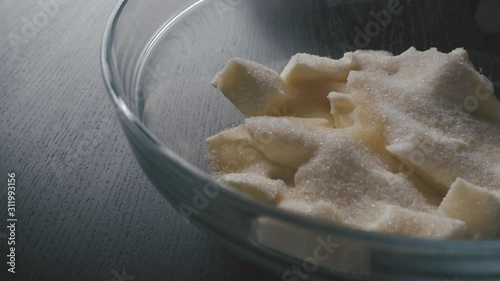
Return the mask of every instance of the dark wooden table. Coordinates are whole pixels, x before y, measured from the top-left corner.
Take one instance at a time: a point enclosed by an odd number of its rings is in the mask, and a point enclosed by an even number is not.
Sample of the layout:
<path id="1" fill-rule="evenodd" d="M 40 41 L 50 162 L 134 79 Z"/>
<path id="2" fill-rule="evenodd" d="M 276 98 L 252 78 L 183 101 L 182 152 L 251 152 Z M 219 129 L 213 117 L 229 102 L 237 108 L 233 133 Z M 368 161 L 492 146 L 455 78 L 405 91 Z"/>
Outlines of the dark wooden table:
<path id="1" fill-rule="evenodd" d="M 40 3 L 57 3 L 47 7 L 32 1 L 7 0 L 0 2 L 0 116 L 0 133 L 1 224 L 0 233 L 1 255 L 0 280 L 97 280 L 106 281 L 143 280 L 280 280 L 255 267 L 240 260 L 223 248 L 209 236 L 192 225 L 188 225 L 156 190 L 144 175 L 133 156 L 115 116 L 100 73 L 100 43 L 106 22 L 117 1 L 56 1 L 45 0 Z M 16 173 L 17 185 L 16 273 L 14 279 L 6 272 L 7 241 L 6 237 L 7 175 L 10 171 Z"/>
<path id="2" fill-rule="evenodd" d="M 0 4 L 0 163 L 0 262 L 0 280 L 90 280 L 113 281 L 138 280 L 281 280 L 281 276 L 274 275 L 240 260 L 223 248 L 204 232 L 187 223 L 160 195 L 144 175 L 133 156 L 119 127 L 101 77 L 100 68 L 100 42 L 107 19 L 117 1 L 78 0 L 74 1 L 60 0 L 25 1 L 3 0 Z M 16 173 L 16 275 L 7 273 L 7 173 Z"/>

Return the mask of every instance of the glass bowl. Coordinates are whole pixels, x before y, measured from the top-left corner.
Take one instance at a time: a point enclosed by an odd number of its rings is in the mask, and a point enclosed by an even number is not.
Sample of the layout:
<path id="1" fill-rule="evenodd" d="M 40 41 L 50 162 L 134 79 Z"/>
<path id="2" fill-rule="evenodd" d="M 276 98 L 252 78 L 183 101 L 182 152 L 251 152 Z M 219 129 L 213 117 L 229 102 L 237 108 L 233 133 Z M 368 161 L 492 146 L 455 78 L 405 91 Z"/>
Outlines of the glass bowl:
<path id="1" fill-rule="evenodd" d="M 398 54 L 413 46 L 421 50 L 435 47 L 447 53 L 457 47 L 465 47 L 476 67 L 493 80 L 500 78 L 499 45 L 485 33 L 474 17 L 474 1 L 416 1 L 252 0 L 204 0 L 198 1 L 122 0 L 113 13 L 106 29 L 102 49 L 102 65 L 104 78 L 124 132 L 137 159 L 145 172 L 161 193 L 185 218 L 211 234 L 241 257 L 273 270 L 284 280 L 331 280 L 337 277 L 353 280 L 500 280 L 500 240 L 468 241 L 444 241 L 399 237 L 362 231 L 290 213 L 256 201 L 227 186 L 222 186 L 210 177 L 205 155 L 205 139 L 228 127 L 242 122 L 243 118 L 236 108 L 210 85 L 213 76 L 233 57 L 240 57 L 258 62 L 277 70 L 282 69 L 293 54 L 303 52 L 338 58 L 345 52 L 357 49 L 382 49 Z"/>

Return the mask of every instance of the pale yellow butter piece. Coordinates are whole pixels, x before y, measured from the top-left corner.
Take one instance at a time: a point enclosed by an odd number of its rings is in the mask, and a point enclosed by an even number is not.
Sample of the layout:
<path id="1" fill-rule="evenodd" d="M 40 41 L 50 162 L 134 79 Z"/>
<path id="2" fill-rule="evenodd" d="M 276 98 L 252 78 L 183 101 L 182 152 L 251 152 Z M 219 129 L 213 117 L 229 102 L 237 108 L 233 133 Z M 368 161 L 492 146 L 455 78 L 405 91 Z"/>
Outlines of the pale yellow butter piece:
<path id="1" fill-rule="evenodd" d="M 230 60 L 222 71 L 218 73 L 212 83 L 212 85 L 220 90 L 240 111 L 246 117 L 254 116 L 271 115 L 281 112 L 283 107 L 290 98 L 286 88 L 278 73 L 257 63 L 238 58 Z"/>
<path id="2" fill-rule="evenodd" d="M 403 169 L 407 169 L 408 173 L 411 174 L 415 173 L 420 178 L 430 185 L 437 192 L 443 196 L 446 195 L 449 189 L 449 182 L 456 178 L 455 172 L 451 169 L 444 169 L 440 167 L 441 163 L 436 163 L 429 160 L 428 151 L 424 152 L 425 148 L 422 146 L 418 147 L 418 143 L 400 142 L 392 145 L 386 146 L 387 151 L 388 151 L 402 161 L 402 165 Z M 439 142 L 445 140 L 444 136 Z M 433 148 L 438 144 L 433 143 Z M 434 154 L 435 147 L 432 152 Z M 446 145 L 440 145 L 445 147 Z"/>
<path id="3" fill-rule="evenodd" d="M 500 103 L 497 99 L 494 94 L 494 89 L 492 84 L 487 78 L 483 76 L 478 73 L 476 73 L 477 84 L 474 93 L 474 95 L 470 95 L 464 102 L 463 106 L 468 110 L 474 115 L 479 116 L 496 124 L 500 126 Z"/>
<path id="4" fill-rule="evenodd" d="M 289 85 L 293 85 L 302 81 L 320 80 L 345 82 L 351 70 L 356 67 L 356 65 L 352 58 L 352 53 L 347 53 L 341 60 L 335 60 L 328 58 L 304 53 L 300 53 L 293 56 L 282 72 L 281 76 L 284 82 Z"/>
<path id="5" fill-rule="evenodd" d="M 245 127 L 254 137 L 255 144 L 264 155 L 268 159 L 273 162 L 292 169 L 296 169 L 310 158 L 318 146 L 318 142 L 315 138 L 316 131 L 321 131 L 321 127 L 328 122 L 322 119 L 307 119 L 295 118 L 273 117 L 255 117 L 245 120 Z"/>
<path id="6" fill-rule="evenodd" d="M 286 190 L 286 184 L 281 180 L 273 180 L 263 176 L 247 173 L 243 173 L 239 174 L 228 174 L 223 176 L 218 180 L 235 188 L 256 199 L 265 202 L 270 202 L 274 200 L 278 195 L 281 190 Z"/>
<path id="7" fill-rule="evenodd" d="M 342 128 L 351 127 L 353 124 L 353 119 L 351 115 L 355 109 L 355 105 L 351 95 L 342 93 L 335 92 L 331 92 L 328 96 L 331 105 L 331 109 L 330 113 L 334 116 L 336 128 Z"/>
<path id="8" fill-rule="evenodd" d="M 472 184 L 459 177 L 452 185 L 447 195 L 444 199 L 439 208 L 440 212 L 449 217 L 459 219 L 463 221 L 467 224 L 467 236 L 477 238 L 492 237 L 500 233 L 500 199 L 493 193 L 481 187 Z"/>
<path id="9" fill-rule="evenodd" d="M 333 91 L 342 92 L 345 87 L 349 73 L 352 69 L 356 68 L 356 63 L 353 61 L 351 53 L 346 53 L 342 59 L 338 60 L 306 54 L 298 54 L 294 55 L 281 73 L 281 77 L 290 93 L 294 98 L 293 102 L 289 104 L 290 111 L 294 116 L 310 118 L 311 117 L 318 117 L 328 119 L 333 124 L 334 122 L 333 117 L 330 113 L 330 103 L 327 98 L 328 94 Z"/>
<path id="10" fill-rule="evenodd" d="M 333 234 L 329 234 L 313 231 L 310 229 L 301 227 L 295 224 L 264 216 L 260 216 L 253 221 L 251 231 L 256 243 L 260 244 L 275 251 L 280 252 L 305 262 L 314 261 L 319 266 L 352 275 L 352 272 L 369 274 L 371 262 L 370 253 L 363 245 L 343 239 L 339 239 Z M 294 274 L 283 273 L 283 279 L 295 280 Z"/>
<path id="11" fill-rule="evenodd" d="M 352 219 L 357 220 L 354 214 L 366 204 L 375 201 L 380 201 L 400 205 L 413 210 L 424 211 L 431 211 L 437 209 L 436 200 L 428 198 L 422 194 L 408 178 L 401 174 L 388 171 L 387 166 L 379 159 L 377 154 L 370 150 L 360 142 L 339 131 L 333 130 L 324 133 L 322 137 L 316 140 L 323 144 L 318 148 L 313 157 L 298 168 L 294 178 L 294 201 L 309 197 L 310 200 L 323 200 L 331 202 L 340 211 L 348 223 Z"/>
<path id="12" fill-rule="evenodd" d="M 243 126 L 233 128 L 229 129 L 207 139 L 207 148 L 209 159 L 211 163 L 212 172 L 216 175 L 220 174 L 233 173 L 239 172 L 250 166 L 259 164 L 266 161 L 266 158 L 254 147 L 252 138 L 248 132 Z"/>
<path id="13" fill-rule="evenodd" d="M 379 213 L 379 217 L 374 221 L 365 227 L 365 229 L 379 232 L 409 236 L 429 238 L 457 238 L 465 238 L 466 225 L 463 221 L 456 219 L 446 217 L 442 215 L 431 213 L 413 211 L 408 209 L 393 205 L 379 203 L 373 211 Z"/>
<path id="14" fill-rule="evenodd" d="M 251 173 L 268 177 L 276 178 L 280 178 L 286 181 L 293 181 L 293 171 L 289 169 L 269 161 L 256 146 L 254 139 L 247 130 L 245 126 L 241 126 L 229 129 L 207 139 L 207 145 L 208 157 L 211 164 L 212 174 L 218 178 L 224 175 L 234 173 Z"/>
<path id="15" fill-rule="evenodd" d="M 459 49 L 447 54 L 438 52 L 435 48 L 422 52 L 411 48 L 399 56 L 372 57 L 369 53 L 358 51 L 353 54 L 359 66 L 359 70 L 351 71 L 348 80 L 346 92 L 352 95 L 357 102 L 354 114 L 354 127 L 359 126 L 356 122 L 356 112 L 371 112 L 367 119 L 378 120 L 383 126 L 386 149 L 413 168 L 417 174 L 444 196 L 457 177 L 461 177 L 491 190 L 500 190 L 500 170 L 494 166 L 500 156 L 500 127 L 498 121 L 500 114 L 500 104 L 493 94 L 493 84 L 475 70 L 464 49 Z M 362 126 L 368 128 L 372 126 Z"/>

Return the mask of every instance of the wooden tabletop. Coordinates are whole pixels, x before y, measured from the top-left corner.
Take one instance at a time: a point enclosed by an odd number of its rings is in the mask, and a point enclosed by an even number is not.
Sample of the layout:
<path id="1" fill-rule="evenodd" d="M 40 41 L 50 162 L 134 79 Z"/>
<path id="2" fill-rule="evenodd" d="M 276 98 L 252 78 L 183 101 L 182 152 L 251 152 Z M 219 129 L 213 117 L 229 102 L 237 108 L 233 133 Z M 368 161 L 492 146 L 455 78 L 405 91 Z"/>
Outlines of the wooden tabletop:
<path id="1" fill-rule="evenodd" d="M 78 0 L 74 1 L 58 0 L 24 1 L 4 0 L 0 2 L 0 106 L 0 214 L 0 253 L 2 264 L 0 268 L 0 280 L 99 280 L 103 281 L 158 280 L 277 280 L 282 278 L 241 260 L 225 249 L 212 238 L 183 219 L 156 190 L 143 173 L 133 156 L 119 125 L 101 77 L 100 64 L 100 44 L 106 22 L 117 1 Z M 16 185 L 16 274 L 7 273 L 8 236 L 7 221 L 7 185 L 8 173 L 15 173 Z"/>
<path id="2" fill-rule="evenodd" d="M 0 280 L 99 280 L 103 281 L 142 280 L 280 280 L 266 272 L 235 257 L 205 233 L 185 221 L 156 190 L 143 173 L 133 156 L 119 125 L 103 82 L 100 69 L 100 44 L 106 22 L 117 1 L 65 1 L 43 0 L 39 2 L 6 0 L 0 2 L 0 94 L 0 126 L 1 220 L 0 237 L 2 262 Z M 8 274 L 5 266 L 7 249 L 6 211 L 7 201 L 7 173 L 15 172 L 17 182 L 16 275 Z"/>

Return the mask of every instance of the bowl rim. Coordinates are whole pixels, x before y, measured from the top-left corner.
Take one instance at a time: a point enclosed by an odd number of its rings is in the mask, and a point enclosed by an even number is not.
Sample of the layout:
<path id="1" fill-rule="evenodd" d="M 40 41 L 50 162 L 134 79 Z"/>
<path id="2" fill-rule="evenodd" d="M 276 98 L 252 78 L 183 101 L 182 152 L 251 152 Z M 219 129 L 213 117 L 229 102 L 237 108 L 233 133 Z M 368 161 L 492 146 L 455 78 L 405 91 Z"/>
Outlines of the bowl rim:
<path id="1" fill-rule="evenodd" d="M 280 209 L 260 202 L 238 192 L 233 188 L 216 182 L 210 175 L 204 172 L 194 165 L 186 161 L 180 156 L 171 150 L 148 129 L 130 109 L 117 91 L 116 82 L 113 78 L 113 72 L 111 66 L 113 39 L 118 19 L 129 0 L 119 0 L 111 14 L 106 25 L 102 39 L 101 48 L 101 68 L 103 79 L 113 104 L 125 118 L 120 118 L 135 135 L 146 141 L 148 145 L 152 146 L 164 157 L 176 165 L 185 169 L 187 173 L 195 177 L 220 186 L 220 192 L 226 196 L 249 208 L 259 210 L 260 216 L 274 218 L 290 224 L 308 228 L 326 234 L 334 234 L 334 236 L 371 244 L 396 247 L 402 250 L 433 252 L 437 253 L 469 256 L 474 255 L 484 256 L 485 252 L 491 257 L 500 257 L 500 239 L 472 240 L 445 240 L 400 236 L 366 231 L 345 226 L 332 222 L 324 221 Z M 208 0 L 189 1 L 186 8 L 166 21 L 165 25 L 171 24 L 183 13 Z M 146 46 L 151 45 L 152 40 Z"/>

